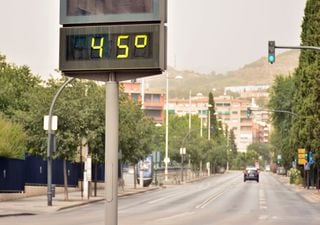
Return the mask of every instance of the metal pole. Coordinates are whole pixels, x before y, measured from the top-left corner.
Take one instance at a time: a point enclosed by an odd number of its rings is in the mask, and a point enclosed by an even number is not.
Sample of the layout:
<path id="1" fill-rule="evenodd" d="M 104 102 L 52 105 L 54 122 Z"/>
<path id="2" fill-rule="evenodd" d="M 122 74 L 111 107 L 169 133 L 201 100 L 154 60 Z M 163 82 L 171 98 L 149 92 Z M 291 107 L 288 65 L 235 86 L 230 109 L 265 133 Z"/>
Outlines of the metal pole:
<path id="1" fill-rule="evenodd" d="M 53 143 L 52 139 L 54 135 L 54 133 L 52 130 L 52 116 L 55 103 L 58 97 L 63 90 L 66 86 L 68 84 L 76 78 L 68 78 L 68 79 L 60 88 L 54 97 L 51 103 L 51 105 L 49 111 L 49 116 L 48 133 L 48 137 L 47 156 L 47 204 L 48 206 L 52 206 L 52 161 Z"/>
<path id="2" fill-rule="evenodd" d="M 189 92 L 189 133 L 191 130 L 191 89 Z"/>
<path id="3" fill-rule="evenodd" d="M 210 116 L 211 118 L 210 113 L 210 108 L 208 111 L 208 140 L 210 140 L 211 136 L 210 138 L 211 130 L 210 132 L 211 123 L 210 125 L 211 121 L 211 120 Z"/>
<path id="4" fill-rule="evenodd" d="M 168 181 L 168 108 L 169 90 L 169 75 L 167 71 L 166 74 L 166 128 L 165 132 L 166 136 L 165 137 L 165 181 Z"/>
<path id="5" fill-rule="evenodd" d="M 114 72 L 109 74 L 108 82 L 106 82 L 106 115 L 105 122 L 106 120 L 105 135 L 105 197 L 106 201 L 105 214 L 105 225 L 118 225 L 118 200 L 117 196 L 118 190 L 118 154 L 119 116 L 119 106 L 118 83 L 116 81 Z"/>
<path id="6" fill-rule="evenodd" d="M 183 164 L 184 162 L 184 155 L 182 152 L 181 159 L 181 181 L 183 184 L 184 180 L 183 174 L 184 170 Z"/>
<path id="7" fill-rule="evenodd" d="M 307 50 L 311 50 L 320 51 L 320 47 L 310 46 L 275 46 L 275 48 L 288 49 L 294 49 Z"/>
<path id="8" fill-rule="evenodd" d="M 200 124 L 200 137 L 204 136 L 203 135 L 203 129 L 202 131 L 203 127 L 203 122 L 202 113 L 202 109 L 201 111 Z"/>

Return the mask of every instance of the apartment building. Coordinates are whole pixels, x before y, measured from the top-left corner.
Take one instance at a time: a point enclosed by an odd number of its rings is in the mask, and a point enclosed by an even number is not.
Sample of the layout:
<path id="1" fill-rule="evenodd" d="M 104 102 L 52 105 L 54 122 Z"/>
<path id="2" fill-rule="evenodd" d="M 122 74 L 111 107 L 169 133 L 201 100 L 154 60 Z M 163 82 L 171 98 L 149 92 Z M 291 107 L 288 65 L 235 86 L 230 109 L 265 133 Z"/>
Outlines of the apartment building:
<path id="1" fill-rule="evenodd" d="M 141 83 L 133 82 L 122 82 L 121 84 L 124 89 L 125 93 L 127 93 L 131 99 L 141 103 L 142 107 L 144 110 L 145 115 L 152 118 L 155 122 L 156 123 L 160 123 L 162 124 L 164 120 L 164 115 L 165 95 L 160 91 L 153 90 L 146 89 L 142 91 L 141 89 L 142 87 Z"/>

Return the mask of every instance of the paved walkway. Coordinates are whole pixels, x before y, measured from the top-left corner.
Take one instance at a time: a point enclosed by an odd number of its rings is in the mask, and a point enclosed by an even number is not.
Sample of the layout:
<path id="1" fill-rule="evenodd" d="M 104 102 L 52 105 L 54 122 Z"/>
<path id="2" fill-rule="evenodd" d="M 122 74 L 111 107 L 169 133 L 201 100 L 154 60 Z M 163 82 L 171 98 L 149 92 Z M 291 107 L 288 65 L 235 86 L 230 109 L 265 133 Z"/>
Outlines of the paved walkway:
<path id="1" fill-rule="evenodd" d="M 282 175 L 273 174 L 282 184 L 286 186 L 290 189 L 298 193 L 305 199 L 311 203 L 320 203 L 320 191 L 313 187 L 310 187 L 310 189 L 305 188 L 301 185 L 298 185 L 290 184 L 289 179 L 289 177 Z"/>
<path id="2" fill-rule="evenodd" d="M 58 194 L 54 197 L 52 202 L 52 206 L 47 206 L 47 196 L 45 195 L 33 197 L 28 197 L 20 199 L 0 202 L 0 218 L 6 216 L 30 215 L 37 214 L 48 213 L 58 211 L 69 208 L 75 207 L 92 203 L 104 200 L 104 190 L 98 190 L 97 197 L 90 197 L 90 199 L 81 198 L 81 192 L 73 192 L 69 193 L 69 201 L 64 201 L 64 194 Z M 120 197 L 156 190 L 161 187 L 151 187 L 143 188 L 139 187 L 136 189 L 127 187 L 122 191 L 119 190 L 118 196 Z"/>

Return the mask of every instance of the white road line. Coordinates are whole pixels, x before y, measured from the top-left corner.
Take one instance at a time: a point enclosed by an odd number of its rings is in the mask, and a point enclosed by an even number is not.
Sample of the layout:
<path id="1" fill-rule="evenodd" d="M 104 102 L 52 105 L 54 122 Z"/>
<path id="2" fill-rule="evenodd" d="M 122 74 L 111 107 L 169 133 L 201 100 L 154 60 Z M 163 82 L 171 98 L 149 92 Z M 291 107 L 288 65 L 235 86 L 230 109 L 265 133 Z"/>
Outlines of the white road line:
<path id="1" fill-rule="evenodd" d="M 268 209 L 266 200 L 265 195 L 265 194 L 264 190 L 260 189 L 259 192 L 259 206 L 260 210 L 266 210 Z"/>
<path id="2" fill-rule="evenodd" d="M 199 208 L 203 209 L 204 208 L 214 200 L 217 199 L 224 194 L 225 191 L 222 191 L 222 192 L 214 194 L 214 195 L 210 197 L 200 204 L 195 207 L 195 208 L 199 209 Z"/>
<path id="3" fill-rule="evenodd" d="M 178 195 L 175 193 L 174 194 L 168 195 L 158 199 L 152 200 L 154 201 L 149 201 L 148 204 L 154 204 L 162 201 L 168 199 L 173 199 L 171 198 Z"/>
<path id="4" fill-rule="evenodd" d="M 186 212 L 182 213 L 167 217 L 162 218 L 155 220 L 155 222 L 159 222 L 163 221 L 176 219 L 181 217 L 190 216 L 188 215 L 192 215 L 196 212 L 190 211 L 192 212 Z"/>

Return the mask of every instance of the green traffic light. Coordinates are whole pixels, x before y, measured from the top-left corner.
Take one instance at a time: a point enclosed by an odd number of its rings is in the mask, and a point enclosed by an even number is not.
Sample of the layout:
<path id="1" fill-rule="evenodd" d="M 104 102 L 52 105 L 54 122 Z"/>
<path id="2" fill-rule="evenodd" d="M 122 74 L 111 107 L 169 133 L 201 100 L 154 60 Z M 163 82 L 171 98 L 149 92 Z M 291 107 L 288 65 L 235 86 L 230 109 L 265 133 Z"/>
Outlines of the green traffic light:
<path id="1" fill-rule="evenodd" d="M 272 55 L 269 55 L 268 60 L 270 63 L 274 63 L 275 59 L 276 58 Z"/>

